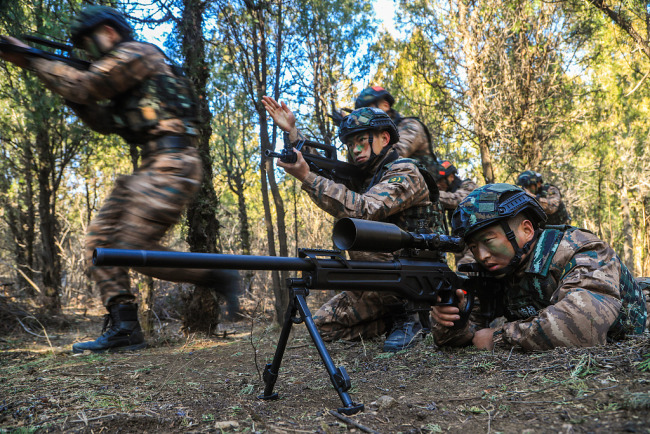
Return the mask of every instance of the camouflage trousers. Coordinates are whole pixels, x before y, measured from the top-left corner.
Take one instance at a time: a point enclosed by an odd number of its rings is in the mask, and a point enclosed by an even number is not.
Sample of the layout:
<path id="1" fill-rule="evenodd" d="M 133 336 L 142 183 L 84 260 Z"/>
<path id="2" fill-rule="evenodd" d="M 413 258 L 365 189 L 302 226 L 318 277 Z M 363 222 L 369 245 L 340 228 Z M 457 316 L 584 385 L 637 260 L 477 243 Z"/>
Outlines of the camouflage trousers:
<path id="1" fill-rule="evenodd" d="M 397 305 L 403 305 L 404 301 L 391 293 L 368 291 L 361 292 L 355 291 L 343 291 L 330 299 L 312 316 L 324 341 L 331 341 L 340 339 L 347 340 L 353 340 L 371 338 L 379 336 L 386 332 L 391 322 L 391 314 Z"/>
<path id="2" fill-rule="evenodd" d="M 133 174 L 119 177 L 114 188 L 105 203 L 89 225 L 86 235 L 85 254 L 88 275 L 99 287 L 102 302 L 107 306 L 119 299 L 129 300 L 134 298 L 130 286 L 129 269 L 121 267 L 97 267 L 92 264 L 92 255 L 95 248 L 143 249 L 148 250 L 168 250 L 159 243 L 170 227 L 179 221 L 182 213 L 200 187 L 202 176 L 201 160 L 195 147 L 182 149 L 167 149 L 147 154 Z M 210 281 L 210 270 L 191 269 L 136 268 L 135 270 L 147 275 L 166 280 L 205 284 Z"/>

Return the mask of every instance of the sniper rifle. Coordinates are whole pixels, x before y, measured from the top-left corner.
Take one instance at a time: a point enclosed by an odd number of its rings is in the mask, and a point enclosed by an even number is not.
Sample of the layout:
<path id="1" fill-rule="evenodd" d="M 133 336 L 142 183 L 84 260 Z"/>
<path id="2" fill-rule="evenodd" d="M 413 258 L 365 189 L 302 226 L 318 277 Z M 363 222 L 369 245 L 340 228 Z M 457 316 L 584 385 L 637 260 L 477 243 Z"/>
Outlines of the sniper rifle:
<path id="1" fill-rule="evenodd" d="M 351 381 L 344 367 L 335 367 L 309 311 L 306 300 L 310 290 L 335 290 L 392 292 L 407 300 L 407 311 L 420 314 L 425 330 L 429 328 L 429 312 L 432 305 L 459 305 L 455 289 L 465 289 L 467 302 L 460 312 L 461 319 L 456 322 L 454 327 L 464 327 L 474 304 L 474 296 L 489 283 L 485 276 L 471 277 L 453 272 L 443 261 L 441 252 L 461 252 L 464 246 L 460 238 L 437 234 L 423 234 L 404 231 L 392 224 L 343 217 L 334 225 L 333 236 L 334 244 L 338 249 L 383 252 L 399 252 L 392 261 L 354 261 L 345 259 L 341 250 L 299 249 L 299 257 L 284 257 L 172 252 L 99 248 L 94 251 L 93 264 L 99 266 L 153 267 L 259 270 L 296 270 L 302 272 L 301 276 L 287 279 L 290 301 L 272 363 L 266 365 L 263 376 L 265 386 L 264 393 L 257 398 L 268 400 L 277 399 L 279 394 L 273 392 L 292 326 L 304 322 L 329 375 L 330 379 L 344 406 L 338 409 L 340 413 L 350 415 L 364 410 L 364 405 L 353 402 L 347 391 L 351 386 Z"/>

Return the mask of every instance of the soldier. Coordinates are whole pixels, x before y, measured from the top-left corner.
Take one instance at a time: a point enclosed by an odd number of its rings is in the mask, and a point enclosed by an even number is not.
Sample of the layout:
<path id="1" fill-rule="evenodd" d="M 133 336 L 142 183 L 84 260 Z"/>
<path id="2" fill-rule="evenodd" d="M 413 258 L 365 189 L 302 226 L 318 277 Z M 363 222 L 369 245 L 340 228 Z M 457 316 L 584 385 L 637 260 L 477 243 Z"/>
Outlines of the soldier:
<path id="1" fill-rule="evenodd" d="M 137 315 L 137 305 L 131 291 L 128 269 L 120 267 L 93 267 L 92 262 L 93 250 L 98 247 L 133 249 L 166 250 L 160 243 L 168 229 L 179 221 L 181 214 L 201 185 L 202 175 L 201 161 L 196 148 L 198 115 L 197 102 L 189 82 L 157 46 L 133 40 L 133 30 L 121 13 L 109 7 L 91 6 L 82 10 L 75 18 L 71 28 L 71 39 L 75 47 L 86 50 L 93 60 L 88 70 L 78 70 L 61 62 L 7 53 L 0 53 L 2 58 L 34 71 L 49 89 L 65 98 L 66 102 L 89 127 L 103 134 L 120 134 L 128 143 L 141 147 L 142 162 L 132 175 L 119 177 L 108 199 L 88 227 L 85 250 L 85 257 L 89 275 L 98 285 L 103 303 L 108 311 L 102 335 L 94 341 L 74 344 L 72 352 L 140 349 L 146 346 Z M 143 268 L 136 271 L 165 280 L 188 282 L 211 288 L 226 297 L 231 309 L 236 309 L 239 277 L 235 271 Z M 15 45 L 26 46 L 16 38 L 8 38 Z M 107 99 L 110 104 L 99 104 Z"/>
<path id="2" fill-rule="evenodd" d="M 355 102 L 355 109 L 366 107 L 376 107 L 386 112 L 397 127 L 400 137 L 398 142 L 392 146 L 401 157 L 411 158 L 419 162 L 432 174 L 438 169 L 438 161 L 434 152 L 430 133 L 427 127 L 416 117 L 404 117 L 391 107 L 396 103 L 394 98 L 385 88 L 378 86 L 373 86 L 365 89 L 360 93 Z M 448 233 L 448 228 L 444 215 L 444 207 L 441 201 L 435 203 L 432 213 L 433 225 L 433 231 L 440 233 Z"/>
<path id="3" fill-rule="evenodd" d="M 573 227 L 555 227 L 544 229 L 546 215 L 537 200 L 518 187 L 507 184 L 491 184 L 476 189 L 462 201 L 452 217 L 453 234 L 464 238 L 480 266 L 500 280 L 500 289 L 493 288 L 480 299 L 482 307 L 492 309 L 473 316 L 464 328 L 456 330 L 450 328 L 459 317 L 457 307 L 434 307 L 431 312 L 435 322 L 434 337 L 437 344 L 459 346 L 473 344 L 479 348 L 490 349 L 498 342 L 519 346 L 527 350 L 543 350 L 558 347 L 586 347 L 604 344 L 610 340 L 621 339 L 630 334 L 639 334 L 644 331 L 647 314 L 644 296 L 637 282 L 609 245 L 588 231 Z M 489 328 L 490 321 L 504 315 L 507 321 L 503 326 Z M 458 297 L 463 299 L 463 290 L 457 290 Z"/>
<path id="4" fill-rule="evenodd" d="M 343 119 L 340 125 L 339 138 L 347 147 L 350 159 L 367 174 L 363 187 L 357 191 L 311 172 L 301 153 L 297 151 L 298 159 L 295 164 L 277 163 L 287 172 L 302 182 L 302 188 L 320 208 L 337 218 L 349 217 L 394 223 L 406 230 L 431 232 L 431 203 L 426 177 L 428 172 L 419 169 L 414 160 L 401 158 L 392 146 L 399 141 L 399 134 L 394 124 L 385 112 L 376 108 L 366 107 L 354 111 Z M 384 351 L 394 352 L 410 347 L 420 334 L 421 325 L 416 315 L 408 314 L 404 300 L 392 294 L 371 291 L 357 292 L 344 291 L 336 295 L 315 313 L 314 320 L 324 340 L 369 338 L 381 335 L 387 331 L 387 321 L 392 320 L 393 326 L 384 344 Z M 265 95 L 262 102 L 278 126 L 288 133 L 292 142 L 301 136 L 295 125 L 295 117 L 284 103 L 280 104 Z M 350 252 L 352 260 L 375 260 L 386 261 L 392 259 L 392 254 L 384 253 Z M 430 177 L 431 188 L 435 189 L 434 180 Z"/>
<path id="5" fill-rule="evenodd" d="M 422 163 L 429 171 L 433 172 L 437 159 L 433 150 L 430 132 L 426 126 L 417 117 L 404 117 L 391 107 L 396 103 L 394 98 L 385 88 L 378 86 L 373 86 L 365 89 L 360 93 L 355 102 L 355 109 L 366 107 L 375 107 L 379 108 L 388 114 L 397 127 L 400 135 L 400 140 L 394 145 L 394 149 L 403 157 L 412 158 Z"/>
<path id="6" fill-rule="evenodd" d="M 478 186 L 470 179 L 461 180 L 457 175 L 458 172 L 454 165 L 448 160 L 443 160 L 438 163 L 437 170 L 432 174 L 436 180 L 440 196 L 439 200 L 446 212 L 449 226 L 451 222 L 451 215 L 461 201 Z M 476 262 L 467 247 L 463 252 L 455 255 L 456 268 L 461 264 Z"/>
<path id="7" fill-rule="evenodd" d="M 462 180 L 457 175 L 458 172 L 455 166 L 448 160 L 443 160 L 438 163 L 436 170 L 433 174 L 440 192 L 440 202 L 444 207 L 450 220 L 453 212 L 461 201 L 470 193 L 478 187 L 472 180 L 468 179 Z"/>
<path id="8" fill-rule="evenodd" d="M 517 179 L 517 185 L 521 186 L 526 192 L 536 197 L 538 201 L 544 210 L 548 217 L 547 225 L 561 225 L 570 224 L 571 219 L 563 202 L 561 194 L 558 188 L 550 184 L 544 184 L 541 173 L 528 170 L 521 173 Z"/>

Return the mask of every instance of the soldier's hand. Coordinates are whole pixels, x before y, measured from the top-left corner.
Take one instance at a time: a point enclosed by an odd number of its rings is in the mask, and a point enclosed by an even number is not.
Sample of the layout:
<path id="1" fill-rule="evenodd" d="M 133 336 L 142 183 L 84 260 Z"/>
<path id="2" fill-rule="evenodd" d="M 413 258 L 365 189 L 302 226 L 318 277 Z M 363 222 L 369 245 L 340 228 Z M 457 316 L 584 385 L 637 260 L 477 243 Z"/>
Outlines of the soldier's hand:
<path id="1" fill-rule="evenodd" d="M 494 329 L 490 328 L 487 328 L 476 331 L 474 336 L 472 342 L 477 348 L 482 349 L 492 350 L 494 346 Z"/>
<path id="2" fill-rule="evenodd" d="M 460 310 L 458 306 L 440 306 L 436 305 L 432 307 L 431 315 L 435 322 L 443 326 L 447 327 L 451 327 L 454 325 L 454 321 L 460 320 Z M 461 289 L 457 289 L 456 292 L 457 297 L 459 300 L 459 306 L 463 306 L 465 302 L 465 291 Z"/>
<path id="3" fill-rule="evenodd" d="M 291 164 L 282 162 L 281 160 L 278 160 L 278 166 L 283 168 L 286 172 L 298 179 L 298 180 L 303 181 L 310 172 L 309 166 L 302 155 L 302 153 L 294 148 L 294 151 L 297 155 L 297 161 Z"/>
<path id="4" fill-rule="evenodd" d="M 21 68 L 25 68 L 29 66 L 29 59 L 23 54 L 7 51 L 0 51 L 0 58 L 15 64 Z M 13 45 L 23 48 L 30 48 L 28 45 L 16 38 L 8 36 L 1 36 L 2 42 Z"/>
<path id="5" fill-rule="evenodd" d="M 262 103 L 269 114 L 279 128 L 286 132 L 290 132 L 296 128 L 296 119 L 293 113 L 284 102 L 279 103 L 269 96 L 262 96 Z"/>

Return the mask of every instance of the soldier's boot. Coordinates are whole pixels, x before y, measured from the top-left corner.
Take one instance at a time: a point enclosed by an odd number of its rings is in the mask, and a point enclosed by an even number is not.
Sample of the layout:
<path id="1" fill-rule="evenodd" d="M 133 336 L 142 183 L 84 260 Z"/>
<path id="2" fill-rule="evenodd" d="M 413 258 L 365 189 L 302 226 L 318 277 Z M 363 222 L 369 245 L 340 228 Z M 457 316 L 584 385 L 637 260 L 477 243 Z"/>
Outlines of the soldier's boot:
<path id="1" fill-rule="evenodd" d="M 388 352 L 397 352 L 409 348 L 417 343 L 422 337 L 422 327 L 417 314 L 408 314 L 405 312 L 401 312 L 395 316 L 392 329 L 385 341 L 383 351 Z"/>
<path id="2" fill-rule="evenodd" d="M 137 313 L 137 304 L 131 303 L 126 304 L 114 304 L 108 307 L 109 314 L 105 315 L 104 325 L 102 331 L 102 335 L 94 341 L 83 342 L 74 344 L 72 348 L 73 353 L 81 353 L 86 350 L 98 353 L 109 351 L 131 351 L 145 348 L 147 345 L 138 320 Z"/>
<path id="3" fill-rule="evenodd" d="M 218 294 L 224 298 L 226 303 L 226 319 L 235 320 L 240 309 L 239 296 L 242 292 L 240 275 L 238 271 L 223 269 L 225 270 L 218 269 L 212 270 L 211 277 L 212 283 L 210 287 L 214 293 Z"/>

